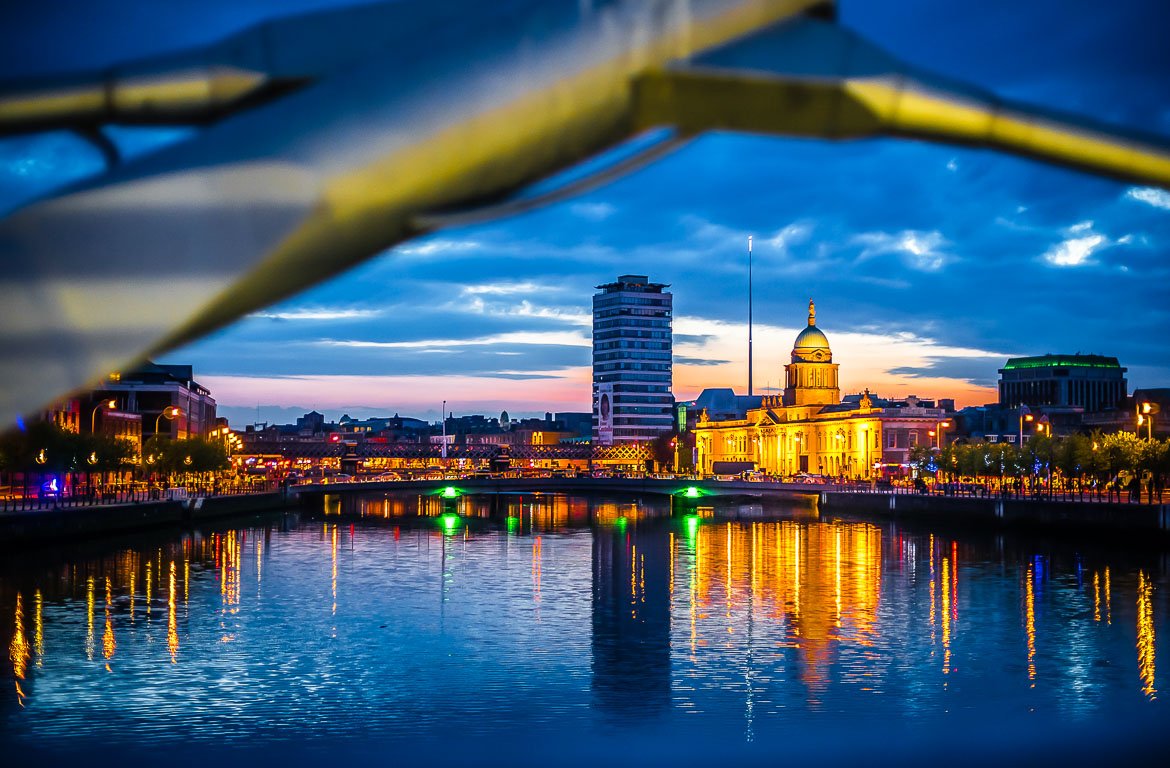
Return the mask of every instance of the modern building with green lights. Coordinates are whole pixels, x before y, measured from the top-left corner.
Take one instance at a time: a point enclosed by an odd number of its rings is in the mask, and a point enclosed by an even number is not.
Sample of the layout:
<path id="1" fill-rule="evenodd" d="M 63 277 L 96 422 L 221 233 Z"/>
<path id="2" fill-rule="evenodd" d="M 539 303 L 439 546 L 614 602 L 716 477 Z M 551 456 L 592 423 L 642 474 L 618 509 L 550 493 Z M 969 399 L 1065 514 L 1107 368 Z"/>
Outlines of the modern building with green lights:
<path id="1" fill-rule="evenodd" d="M 1061 355 L 1047 354 L 1042 356 L 1011 358 L 999 372 L 999 405 L 1007 408 L 1049 406 L 1082 408 L 1086 414 L 1113 410 L 1123 406 L 1128 395 L 1128 385 L 1124 374 L 1127 369 L 1121 366 L 1117 358 L 1097 355 Z"/>

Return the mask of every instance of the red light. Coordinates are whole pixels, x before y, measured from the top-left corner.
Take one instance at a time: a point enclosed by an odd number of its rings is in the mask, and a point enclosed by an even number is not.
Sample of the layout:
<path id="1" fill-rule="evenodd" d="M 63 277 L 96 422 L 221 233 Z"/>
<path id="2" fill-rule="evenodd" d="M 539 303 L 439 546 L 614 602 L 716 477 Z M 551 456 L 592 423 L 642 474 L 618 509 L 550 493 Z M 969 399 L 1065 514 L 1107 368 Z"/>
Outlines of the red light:
<path id="1" fill-rule="evenodd" d="M 340 435 L 338 434 L 333 434 L 330 438 L 332 442 L 339 442 L 340 440 Z"/>

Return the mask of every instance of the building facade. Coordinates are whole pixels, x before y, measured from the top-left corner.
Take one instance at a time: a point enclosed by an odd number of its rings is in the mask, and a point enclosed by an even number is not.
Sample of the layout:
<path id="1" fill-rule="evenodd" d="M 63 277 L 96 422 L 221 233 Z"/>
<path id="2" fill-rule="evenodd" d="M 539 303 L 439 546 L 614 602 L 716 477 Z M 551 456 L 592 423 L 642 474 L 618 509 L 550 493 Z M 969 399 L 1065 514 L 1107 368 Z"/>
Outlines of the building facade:
<path id="1" fill-rule="evenodd" d="M 915 445 L 935 445 L 945 427 L 946 413 L 943 409 L 913 406 L 881 407 L 867 392 L 858 398 L 841 399 L 836 365 L 827 338 L 816 325 L 814 304 L 810 301 L 807 327 L 797 336 L 785 374 L 786 385 L 782 396 L 763 396 L 760 407 L 747 410 L 746 418 L 718 421 L 701 412 L 695 429 L 698 470 L 704 474 L 721 474 L 721 469 L 752 469 L 783 478 L 803 473 L 852 478 L 869 478 L 886 468 L 904 468 Z"/>
<path id="2" fill-rule="evenodd" d="M 1046 355 L 1033 357 L 1011 358 L 999 372 L 999 406 L 1006 408 L 1049 406 L 1082 408 L 1084 413 L 1096 413 L 1115 410 L 1123 406 L 1128 394 L 1125 376 L 1126 368 L 1120 366 L 1117 358 L 1097 355 Z"/>
<path id="3" fill-rule="evenodd" d="M 141 437 L 144 441 L 155 435 L 156 424 L 161 436 L 167 439 L 183 439 L 206 436 L 216 425 L 216 402 L 207 389 L 194 381 L 192 365 L 161 365 L 148 362 L 136 369 L 112 375 L 94 390 L 92 396 L 95 401 L 115 400 L 117 410 L 141 414 Z M 179 412 L 172 416 L 175 407 Z"/>
<path id="4" fill-rule="evenodd" d="M 647 275 L 622 275 L 615 282 L 598 286 L 599 292 L 593 296 L 593 411 L 592 436 L 595 445 L 651 441 L 672 429 L 673 414 L 672 377 L 672 294 L 664 290 L 669 285 L 649 282 Z"/>

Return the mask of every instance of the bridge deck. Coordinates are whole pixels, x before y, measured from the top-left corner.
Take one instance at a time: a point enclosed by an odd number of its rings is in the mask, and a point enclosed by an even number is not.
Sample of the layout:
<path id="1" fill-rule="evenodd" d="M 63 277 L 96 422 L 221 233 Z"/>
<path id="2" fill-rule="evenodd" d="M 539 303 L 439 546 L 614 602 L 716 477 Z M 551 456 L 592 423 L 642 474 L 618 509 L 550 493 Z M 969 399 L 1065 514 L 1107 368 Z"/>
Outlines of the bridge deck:
<path id="1" fill-rule="evenodd" d="M 684 496 L 691 487 L 699 497 L 740 496 L 788 498 L 800 498 L 819 495 L 824 486 L 763 481 L 729 481 L 641 478 L 580 478 L 478 478 L 435 480 L 409 480 L 370 482 L 314 483 L 295 486 L 290 490 L 297 494 L 339 494 L 399 491 L 427 494 L 440 492 L 443 488 L 452 487 L 462 494 L 553 493 L 631 493 L 670 496 Z"/>

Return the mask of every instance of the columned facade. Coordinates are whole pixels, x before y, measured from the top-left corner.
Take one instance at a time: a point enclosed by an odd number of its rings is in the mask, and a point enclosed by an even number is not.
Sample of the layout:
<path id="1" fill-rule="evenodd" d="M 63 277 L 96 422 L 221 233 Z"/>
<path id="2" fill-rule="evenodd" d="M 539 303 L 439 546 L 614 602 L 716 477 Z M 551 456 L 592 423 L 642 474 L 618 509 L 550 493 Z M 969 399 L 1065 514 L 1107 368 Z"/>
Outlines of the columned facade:
<path id="1" fill-rule="evenodd" d="M 749 410 L 743 420 L 712 421 L 701 414 L 695 430 L 700 472 L 715 475 L 723 462 L 731 466 L 753 465 L 758 471 L 781 477 L 804 473 L 857 479 L 873 477 L 876 468 L 886 464 L 904 464 L 913 445 L 929 445 L 938 424 L 946 416 L 942 409 L 875 408 L 868 392 L 856 403 L 841 403 L 837 369 L 826 337 L 815 324 L 815 307 L 810 300 L 808 326 L 797 336 L 786 372 L 784 396 L 765 396 L 759 408 Z"/>

